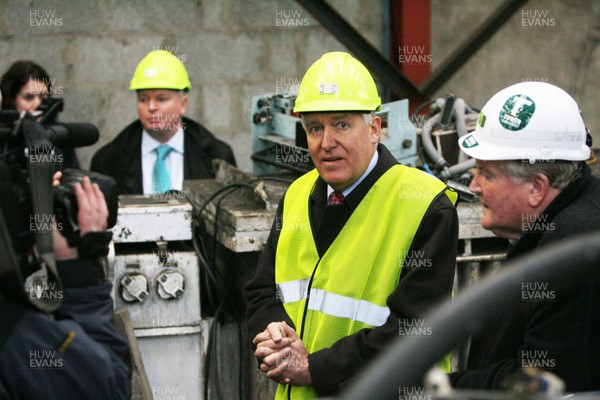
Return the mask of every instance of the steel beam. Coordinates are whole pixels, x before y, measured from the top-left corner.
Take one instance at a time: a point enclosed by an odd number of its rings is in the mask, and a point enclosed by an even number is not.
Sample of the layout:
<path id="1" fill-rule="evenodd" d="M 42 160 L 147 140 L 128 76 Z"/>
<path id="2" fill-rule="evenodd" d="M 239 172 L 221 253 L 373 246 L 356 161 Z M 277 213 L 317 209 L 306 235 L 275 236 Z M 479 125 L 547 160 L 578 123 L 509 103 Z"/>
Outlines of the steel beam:
<path id="1" fill-rule="evenodd" d="M 399 98 L 422 98 L 423 94 L 419 88 L 415 85 L 401 72 L 399 68 L 380 54 L 380 52 L 369 43 L 338 13 L 324 1 L 320 0 L 295 0 L 304 8 L 356 56 L 367 68 L 372 73 Z"/>
<path id="2" fill-rule="evenodd" d="M 463 43 L 458 46 L 450 56 L 428 77 L 421 84 L 422 91 L 428 98 L 443 85 L 474 55 L 528 0 L 507 0 L 482 23 Z"/>

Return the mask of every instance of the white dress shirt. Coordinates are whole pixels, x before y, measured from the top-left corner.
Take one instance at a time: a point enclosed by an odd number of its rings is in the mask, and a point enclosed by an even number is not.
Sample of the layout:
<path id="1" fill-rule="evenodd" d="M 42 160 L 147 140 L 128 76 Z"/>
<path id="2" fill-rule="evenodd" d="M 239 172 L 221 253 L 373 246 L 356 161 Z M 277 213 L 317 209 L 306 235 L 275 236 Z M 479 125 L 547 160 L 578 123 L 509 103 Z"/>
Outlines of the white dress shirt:
<path id="1" fill-rule="evenodd" d="M 376 148 L 368 167 L 365 171 L 356 182 L 343 190 L 342 191 L 343 196 L 346 197 L 350 194 L 353 189 L 357 187 L 374 168 L 376 166 L 378 159 L 378 152 Z M 327 200 L 334 190 L 330 185 L 327 185 Z"/>
<path id="2" fill-rule="evenodd" d="M 173 148 L 165 159 L 165 164 L 171 180 L 171 189 L 177 190 L 181 190 L 184 175 L 183 171 L 184 143 L 184 133 L 181 126 L 172 138 L 166 144 Z M 157 155 L 154 150 L 163 143 L 159 142 L 151 136 L 143 129 L 141 147 L 143 184 L 143 194 L 153 194 L 153 170 Z"/>

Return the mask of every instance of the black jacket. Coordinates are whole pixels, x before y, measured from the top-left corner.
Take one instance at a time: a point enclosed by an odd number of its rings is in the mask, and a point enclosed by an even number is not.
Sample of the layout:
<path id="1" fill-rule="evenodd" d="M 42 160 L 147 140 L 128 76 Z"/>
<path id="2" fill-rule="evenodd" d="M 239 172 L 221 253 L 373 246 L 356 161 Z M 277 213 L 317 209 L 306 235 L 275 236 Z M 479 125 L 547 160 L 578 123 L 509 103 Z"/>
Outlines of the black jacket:
<path id="1" fill-rule="evenodd" d="M 115 139 L 98 150 L 92 158 L 90 170 L 114 177 L 118 181 L 118 194 L 143 194 L 143 188 L 141 152 L 142 126 L 140 121 L 136 120 L 122 131 Z M 222 159 L 233 165 L 237 165 L 230 146 L 216 137 L 200 124 L 183 116 L 184 138 L 184 179 L 211 179 L 215 177 L 212 163 L 212 159 Z"/>
<path id="2" fill-rule="evenodd" d="M 518 307 L 512 310 L 504 310 L 496 324 L 487 328 L 472 339 L 467 371 L 451 374 L 452 385 L 459 388 L 500 388 L 504 379 L 524 366 L 540 367 L 556 374 L 565 381 L 568 391 L 600 390 L 600 314 L 598 310 L 600 303 L 600 283 L 591 281 L 583 283 L 573 280 L 527 283 L 521 289 L 521 300 Z M 532 230 L 527 233 L 509 250 L 508 258 L 513 259 L 578 234 L 600 230 L 600 179 L 591 176 L 589 167 L 584 165 L 580 177 L 563 190 L 538 219 L 539 224 L 531 226 Z"/>
<path id="3" fill-rule="evenodd" d="M 418 229 L 404 265 L 419 265 L 418 257 L 423 260 L 431 260 L 430 268 L 403 268 L 398 286 L 387 300 L 391 313 L 384 325 L 373 329 L 364 329 L 340 340 L 331 347 L 309 355 L 309 366 L 315 389 L 321 395 L 334 394 L 363 368 L 367 362 L 384 349 L 391 340 L 399 336 L 400 319 L 415 320 L 440 301 L 450 299 L 454 275 L 458 233 L 458 219 L 456 210 L 445 194 L 441 194 L 428 209 Z M 272 322 L 285 320 L 290 326 L 294 326 L 281 302 L 277 299 L 274 274 L 275 270 L 275 257 L 283 211 L 282 199 L 267 243 L 260 258 L 255 278 L 246 286 L 245 291 L 248 302 L 247 317 L 250 340 Z M 379 161 L 374 169 L 346 198 L 344 206 L 335 207 L 338 216 L 326 211 L 326 184 L 320 177 L 310 198 L 310 216 L 313 235 L 316 239 L 318 251 L 321 256 L 333 241 L 353 211 L 376 181 L 390 168 L 398 162 L 384 146 L 379 145 Z"/>
<path id="4" fill-rule="evenodd" d="M 98 278 L 102 267 L 96 262 L 89 260 L 72 260 L 57 263 L 59 273 L 63 278 L 62 306 L 52 314 L 44 313 L 30 306 L 0 299 L 0 399 L 46 399 L 50 400 L 77 399 L 129 399 L 131 390 L 130 358 L 127 343 L 117 331 L 113 323 L 113 306 L 110 282 Z"/>

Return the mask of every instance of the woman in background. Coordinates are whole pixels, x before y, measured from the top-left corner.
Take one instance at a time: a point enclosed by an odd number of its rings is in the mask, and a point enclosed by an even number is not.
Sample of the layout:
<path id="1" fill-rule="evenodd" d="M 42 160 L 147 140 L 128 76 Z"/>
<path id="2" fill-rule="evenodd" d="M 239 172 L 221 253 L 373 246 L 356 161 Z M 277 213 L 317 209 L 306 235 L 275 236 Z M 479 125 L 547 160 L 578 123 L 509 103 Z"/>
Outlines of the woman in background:
<path id="1" fill-rule="evenodd" d="M 20 114 L 26 111 L 34 115 L 35 112 L 44 99 L 50 97 L 51 89 L 51 81 L 46 71 L 39 65 L 31 61 L 24 60 L 14 62 L 11 66 L 4 74 L 0 80 L 0 89 L 2 97 L 2 101 L 1 105 L 3 110 L 15 110 Z M 75 153 L 74 149 L 62 149 L 56 148 L 57 153 L 63 155 L 62 163 L 59 167 L 60 170 L 67 168 L 79 168 L 79 163 Z"/>

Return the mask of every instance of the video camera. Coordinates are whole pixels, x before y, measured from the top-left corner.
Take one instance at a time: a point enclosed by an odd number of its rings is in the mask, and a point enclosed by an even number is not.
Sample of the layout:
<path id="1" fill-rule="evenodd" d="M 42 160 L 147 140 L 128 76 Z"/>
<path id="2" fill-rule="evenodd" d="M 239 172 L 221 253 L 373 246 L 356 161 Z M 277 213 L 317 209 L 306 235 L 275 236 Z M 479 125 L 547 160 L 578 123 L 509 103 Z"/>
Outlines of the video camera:
<path id="1" fill-rule="evenodd" d="M 57 122 L 58 113 L 62 112 L 64 107 L 64 100 L 57 98 L 45 98 L 32 116 L 34 119 L 39 117 L 39 124 L 46 131 L 42 134 L 49 141 L 51 145 L 61 148 L 73 148 L 86 146 L 95 144 L 99 137 L 99 131 L 93 124 L 87 123 L 63 123 Z M 8 144 L 17 147 L 23 144 L 23 132 L 19 129 L 21 119 L 19 113 L 15 110 L 0 110 L 0 144 Z"/>
<path id="2" fill-rule="evenodd" d="M 62 99 L 50 98 L 45 100 L 34 114 L 25 113 L 22 117 L 14 110 L 0 110 L 0 204 L 2 223 L 0 227 L 0 253 L 10 255 L 0 257 L 0 296 L 16 297 L 23 301 L 23 277 L 45 266 L 50 275 L 54 275 L 59 283 L 54 266 L 52 239 L 52 232 L 55 228 L 66 238 L 69 246 L 76 247 L 80 236 L 77 215 L 78 211 L 74 185 L 88 175 L 92 183 L 98 184 L 105 197 L 109 211 L 108 228 L 114 226 L 117 218 L 118 198 L 115 181 L 112 177 L 87 171 L 70 169 L 64 170 L 59 186 L 52 187 L 52 178 L 55 172 L 62 169 L 63 156 L 60 148 L 71 148 L 92 145 L 98 140 L 99 130 L 91 123 L 60 123 L 55 120 L 64 105 Z M 57 308 L 56 304 L 51 305 L 37 302 L 30 297 L 30 301 L 39 308 L 48 311 Z"/>

